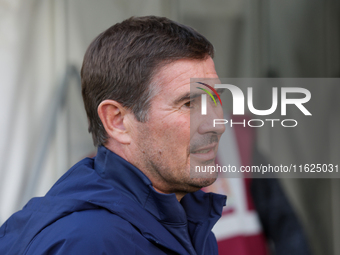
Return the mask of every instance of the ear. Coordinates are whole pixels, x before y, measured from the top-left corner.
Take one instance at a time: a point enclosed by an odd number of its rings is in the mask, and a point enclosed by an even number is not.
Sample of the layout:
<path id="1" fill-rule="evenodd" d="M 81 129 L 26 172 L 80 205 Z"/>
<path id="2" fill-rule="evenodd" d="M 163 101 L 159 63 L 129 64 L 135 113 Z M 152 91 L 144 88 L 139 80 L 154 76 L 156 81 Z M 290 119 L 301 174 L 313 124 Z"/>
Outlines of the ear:
<path id="1" fill-rule="evenodd" d="M 113 100 L 105 100 L 100 103 L 97 110 L 99 116 L 107 133 L 108 137 L 112 138 L 122 144 L 130 144 L 131 140 L 130 134 L 129 130 L 128 119 L 129 112 L 119 103 Z"/>

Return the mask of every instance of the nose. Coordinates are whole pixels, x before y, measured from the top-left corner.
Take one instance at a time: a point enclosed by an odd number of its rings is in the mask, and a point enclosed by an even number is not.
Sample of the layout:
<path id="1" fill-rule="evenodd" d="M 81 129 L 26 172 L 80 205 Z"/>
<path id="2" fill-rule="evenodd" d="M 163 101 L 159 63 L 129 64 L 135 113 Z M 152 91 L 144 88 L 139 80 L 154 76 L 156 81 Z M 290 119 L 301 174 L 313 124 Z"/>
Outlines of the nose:
<path id="1" fill-rule="evenodd" d="M 214 120 L 219 119 L 223 119 L 223 110 L 221 105 L 219 104 L 216 105 L 212 102 L 211 102 L 207 104 L 207 114 L 205 115 L 200 115 L 200 124 L 198 129 L 198 133 L 203 134 L 211 132 L 215 133 L 219 135 L 223 134 L 225 130 L 225 124 L 216 124 L 214 127 Z"/>

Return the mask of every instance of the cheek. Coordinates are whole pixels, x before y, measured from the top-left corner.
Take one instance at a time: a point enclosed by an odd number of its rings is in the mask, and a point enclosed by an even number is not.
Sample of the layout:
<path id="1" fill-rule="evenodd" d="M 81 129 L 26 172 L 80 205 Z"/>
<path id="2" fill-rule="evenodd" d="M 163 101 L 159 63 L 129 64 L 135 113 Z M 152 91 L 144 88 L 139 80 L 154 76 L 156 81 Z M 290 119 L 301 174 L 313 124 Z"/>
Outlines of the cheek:
<path id="1" fill-rule="evenodd" d="M 201 112 L 196 110 L 197 111 L 192 111 L 191 115 L 190 116 L 190 126 L 189 124 L 190 130 L 190 139 L 192 139 L 195 134 L 199 132 L 199 129 L 204 123 L 210 121 L 208 120 L 212 115 L 210 114 L 206 115 L 202 115 Z M 223 113 L 222 114 L 223 116 Z"/>
<path id="2" fill-rule="evenodd" d="M 183 118 L 178 120 L 177 124 L 178 128 L 177 128 L 179 135 L 179 136 L 181 139 L 180 141 L 185 143 L 189 143 L 187 142 L 190 141 L 190 117 L 188 118 Z"/>
<path id="3" fill-rule="evenodd" d="M 190 122 L 190 139 L 192 139 L 192 138 L 195 134 L 196 132 L 197 134 L 200 124 L 201 123 L 202 123 L 204 119 L 205 118 L 200 115 L 199 116 L 193 117 L 192 118 Z"/>
<path id="4" fill-rule="evenodd" d="M 168 122 L 162 126 L 164 130 L 164 138 L 169 139 L 168 142 L 171 143 L 175 147 L 179 148 L 181 146 L 187 146 L 189 145 L 190 137 L 190 119 L 188 118 L 183 118 L 183 116 L 181 116 L 171 122 Z"/>

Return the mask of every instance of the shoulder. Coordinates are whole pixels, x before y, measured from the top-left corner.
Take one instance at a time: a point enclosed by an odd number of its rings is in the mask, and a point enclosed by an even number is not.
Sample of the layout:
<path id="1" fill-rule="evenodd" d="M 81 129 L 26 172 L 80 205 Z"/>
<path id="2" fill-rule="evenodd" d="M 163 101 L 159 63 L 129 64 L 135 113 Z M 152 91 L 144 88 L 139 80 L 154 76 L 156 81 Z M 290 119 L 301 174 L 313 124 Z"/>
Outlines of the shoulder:
<path id="1" fill-rule="evenodd" d="M 34 238 L 30 245 L 26 254 L 111 254 L 114 250 L 115 254 L 133 254 L 134 245 L 133 236 L 134 229 L 131 224 L 118 216 L 104 209 L 97 209 L 95 210 L 87 210 L 74 212 L 56 221 L 45 228 Z"/>

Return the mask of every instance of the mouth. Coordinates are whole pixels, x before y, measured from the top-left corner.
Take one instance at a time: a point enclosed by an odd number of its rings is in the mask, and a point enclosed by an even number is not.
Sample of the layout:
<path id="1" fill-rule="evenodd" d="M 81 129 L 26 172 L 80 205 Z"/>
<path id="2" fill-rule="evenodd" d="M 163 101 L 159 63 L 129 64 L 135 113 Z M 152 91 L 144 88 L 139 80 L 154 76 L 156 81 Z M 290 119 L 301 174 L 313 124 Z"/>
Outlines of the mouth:
<path id="1" fill-rule="evenodd" d="M 207 161 L 214 160 L 216 156 L 217 153 L 216 152 L 217 144 L 213 144 L 213 145 L 208 146 L 196 149 L 196 150 L 190 152 L 190 155 L 200 160 L 201 161 Z"/>

